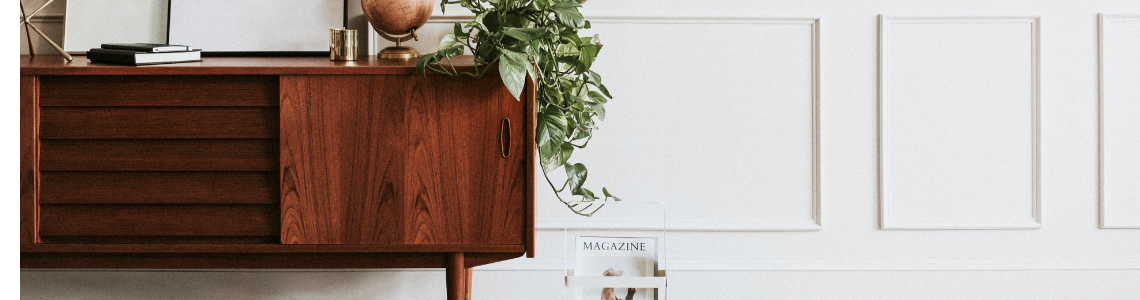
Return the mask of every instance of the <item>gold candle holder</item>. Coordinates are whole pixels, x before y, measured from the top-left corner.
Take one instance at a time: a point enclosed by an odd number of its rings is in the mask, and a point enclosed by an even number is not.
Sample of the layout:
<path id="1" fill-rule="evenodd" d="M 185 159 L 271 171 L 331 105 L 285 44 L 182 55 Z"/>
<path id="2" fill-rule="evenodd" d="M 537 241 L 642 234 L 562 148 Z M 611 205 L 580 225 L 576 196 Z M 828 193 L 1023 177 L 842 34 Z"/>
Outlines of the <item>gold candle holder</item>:
<path id="1" fill-rule="evenodd" d="M 335 61 L 353 61 L 357 60 L 357 30 L 349 29 L 330 29 L 330 60 Z"/>

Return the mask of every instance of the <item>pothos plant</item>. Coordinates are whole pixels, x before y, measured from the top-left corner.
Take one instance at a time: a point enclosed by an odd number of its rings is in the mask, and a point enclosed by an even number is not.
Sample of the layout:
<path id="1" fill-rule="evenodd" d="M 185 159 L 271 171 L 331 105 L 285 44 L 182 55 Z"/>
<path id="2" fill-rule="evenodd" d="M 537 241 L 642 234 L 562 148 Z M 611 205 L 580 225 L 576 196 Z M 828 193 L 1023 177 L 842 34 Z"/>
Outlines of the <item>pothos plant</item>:
<path id="1" fill-rule="evenodd" d="M 603 187 L 601 196 L 584 187 L 588 172 L 585 164 L 568 162 L 575 150 L 585 148 L 598 128 L 596 123 L 605 119 L 605 105 L 612 97 L 602 81 L 601 76 L 590 69 L 602 46 L 598 36 L 579 37 L 579 29 L 589 29 L 591 25 L 578 10 L 584 1 L 574 0 L 441 0 L 441 12 L 449 4 L 458 4 L 476 14 L 474 20 L 466 24 L 455 23 L 454 32 L 443 37 L 436 52 L 421 56 L 417 62 L 417 70 L 422 76 L 429 70 L 447 75 L 481 77 L 493 66 L 497 65 L 502 81 L 511 94 L 518 100 L 528 78 L 535 82 L 537 116 L 535 139 L 544 176 L 558 199 L 576 214 L 586 216 L 594 215 L 608 200 L 621 201 Z M 472 72 L 460 72 L 451 62 L 451 58 L 468 52 L 474 55 L 475 67 Z M 551 180 L 550 173 L 562 168 L 567 178 L 559 186 Z M 567 200 L 560 194 L 567 191 L 581 200 Z"/>

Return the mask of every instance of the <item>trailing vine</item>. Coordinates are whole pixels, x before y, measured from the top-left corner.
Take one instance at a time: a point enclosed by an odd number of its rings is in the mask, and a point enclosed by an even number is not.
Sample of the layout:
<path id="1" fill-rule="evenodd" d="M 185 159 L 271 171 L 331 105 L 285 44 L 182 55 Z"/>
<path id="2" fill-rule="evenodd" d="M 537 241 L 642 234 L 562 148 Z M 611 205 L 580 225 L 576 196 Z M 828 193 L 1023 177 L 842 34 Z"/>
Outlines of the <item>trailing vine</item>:
<path id="1" fill-rule="evenodd" d="M 449 4 L 458 4 L 476 14 L 474 20 L 466 24 L 455 23 L 453 32 L 443 37 L 436 52 L 421 56 L 417 62 L 417 70 L 422 76 L 429 70 L 447 75 L 481 77 L 496 63 L 504 85 L 513 96 L 518 100 L 528 77 L 535 82 L 537 114 L 535 140 L 544 176 L 558 199 L 577 215 L 591 216 L 610 200 L 621 201 L 603 187 L 601 196 L 584 187 L 588 172 L 586 166 L 581 163 L 570 163 L 569 159 L 576 150 L 585 148 L 598 128 L 596 123 L 605 119 L 605 104 L 612 98 L 600 75 L 590 69 L 602 47 L 599 36 L 581 37 L 578 29 L 590 29 L 590 22 L 578 11 L 582 3 L 577 0 L 441 0 L 441 11 Z M 474 56 L 475 67 L 472 72 L 459 72 L 451 62 L 451 58 L 469 52 Z M 558 186 L 550 178 L 549 173 L 562 168 L 568 178 Z M 580 200 L 567 200 L 560 194 L 568 190 L 571 195 L 580 197 Z"/>

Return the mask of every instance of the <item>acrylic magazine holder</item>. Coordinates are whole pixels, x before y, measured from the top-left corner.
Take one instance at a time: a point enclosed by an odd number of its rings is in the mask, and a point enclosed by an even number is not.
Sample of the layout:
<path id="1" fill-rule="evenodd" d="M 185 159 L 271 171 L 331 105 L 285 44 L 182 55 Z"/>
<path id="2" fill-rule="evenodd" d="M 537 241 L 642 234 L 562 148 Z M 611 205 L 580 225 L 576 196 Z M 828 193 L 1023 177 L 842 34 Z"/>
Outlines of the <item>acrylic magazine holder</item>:
<path id="1" fill-rule="evenodd" d="M 572 221 L 557 222 L 562 228 L 564 244 L 564 254 L 563 265 L 566 271 L 565 282 L 565 299 L 598 299 L 604 288 L 612 288 L 617 299 L 628 300 L 666 300 L 667 288 L 666 272 L 667 268 L 667 231 L 665 226 L 666 206 L 659 202 L 606 202 L 605 206 L 590 217 L 577 218 Z M 575 242 L 599 238 L 603 240 L 632 241 L 655 239 L 656 266 L 649 276 L 628 276 L 631 272 L 626 272 L 625 276 L 604 276 L 595 270 L 594 274 L 575 274 L 577 269 L 588 269 L 579 264 L 583 258 L 589 260 L 597 257 L 589 257 L 588 250 L 581 250 L 586 245 L 580 245 Z M 631 299 L 625 299 L 627 288 L 638 289 L 642 294 Z"/>

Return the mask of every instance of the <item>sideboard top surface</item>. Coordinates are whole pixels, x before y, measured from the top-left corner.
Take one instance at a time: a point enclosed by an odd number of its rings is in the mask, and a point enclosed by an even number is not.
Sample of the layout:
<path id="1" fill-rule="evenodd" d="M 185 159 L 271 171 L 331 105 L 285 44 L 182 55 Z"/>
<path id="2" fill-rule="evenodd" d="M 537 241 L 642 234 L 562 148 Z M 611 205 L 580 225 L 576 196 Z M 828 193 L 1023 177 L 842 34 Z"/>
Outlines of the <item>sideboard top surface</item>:
<path id="1" fill-rule="evenodd" d="M 203 57 L 201 62 L 167 64 L 140 66 L 126 66 L 91 62 L 84 56 L 74 56 L 73 62 L 67 62 L 62 56 L 46 55 L 32 56 L 24 55 L 20 57 L 20 75 L 322 75 L 407 75 L 416 74 L 416 60 L 391 60 L 379 59 L 374 56 L 368 56 L 356 61 L 331 61 L 326 57 Z M 461 56 L 451 59 L 459 71 L 471 71 L 474 64 L 472 56 Z M 497 72 L 494 67 L 490 72 Z"/>

